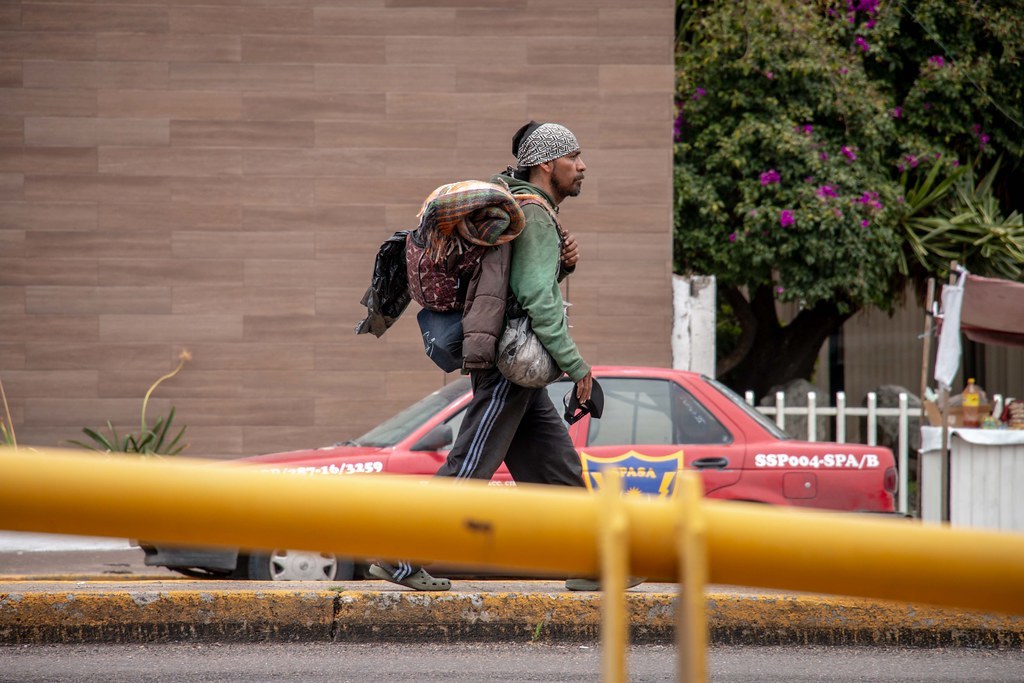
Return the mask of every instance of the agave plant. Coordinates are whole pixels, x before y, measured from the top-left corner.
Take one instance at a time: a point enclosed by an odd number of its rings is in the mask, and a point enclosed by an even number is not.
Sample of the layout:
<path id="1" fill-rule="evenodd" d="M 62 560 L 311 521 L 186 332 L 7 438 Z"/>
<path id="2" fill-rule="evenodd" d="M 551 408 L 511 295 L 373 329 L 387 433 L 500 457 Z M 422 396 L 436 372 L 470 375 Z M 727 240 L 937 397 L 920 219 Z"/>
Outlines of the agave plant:
<path id="1" fill-rule="evenodd" d="M 938 175 L 941 167 L 937 163 L 927 176 L 906 191 L 906 199 L 909 210 L 903 221 L 908 253 L 925 272 L 945 274 L 951 261 L 957 261 L 974 273 L 1013 280 L 1021 280 L 1024 273 L 1024 218 L 1016 210 L 1007 216 L 1003 215 L 997 199 L 992 192 L 992 183 L 999 169 L 998 161 L 980 182 L 976 182 L 973 167 L 965 166 L 940 179 Z M 909 274 L 911 265 L 906 252 L 901 255 L 900 271 L 905 275 Z"/>
<path id="2" fill-rule="evenodd" d="M 160 383 L 176 375 L 187 361 L 191 360 L 191 354 L 184 349 L 179 356 L 179 363 L 173 371 L 162 376 L 151 385 L 143 400 L 141 418 L 140 431 L 137 435 L 131 433 L 121 436 L 111 422 L 107 420 L 108 436 L 89 428 L 83 428 L 83 433 L 91 439 L 90 443 L 74 440 L 68 442 L 87 449 L 105 452 L 119 452 L 149 455 L 177 455 L 189 445 L 180 443 L 187 427 L 183 425 L 172 438 L 168 439 L 175 414 L 175 406 L 171 407 L 167 417 L 158 417 L 151 427 L 146 418 L 148 402 L 153 392 Z"/>
<path id="3" fill-rule="evenodd" d="M 145 426 L 138 435 L 128 434 L 121 436 L 111 422 L 107 420 L 108 436 L 89 428 L 83 428 L 82 432 L 91 439 L 91 443 L 74 440 L 68 442 L 86 449 L 108 452 L 119 452 L 149 455 L 177 455 L 188 445 L 179 443 L 188 427 L 182 426 L 174 437 L 168 441 L 168 436 L 176 409 L 172 406 L 166 418 L 158 417 L 152 427 Z"/>

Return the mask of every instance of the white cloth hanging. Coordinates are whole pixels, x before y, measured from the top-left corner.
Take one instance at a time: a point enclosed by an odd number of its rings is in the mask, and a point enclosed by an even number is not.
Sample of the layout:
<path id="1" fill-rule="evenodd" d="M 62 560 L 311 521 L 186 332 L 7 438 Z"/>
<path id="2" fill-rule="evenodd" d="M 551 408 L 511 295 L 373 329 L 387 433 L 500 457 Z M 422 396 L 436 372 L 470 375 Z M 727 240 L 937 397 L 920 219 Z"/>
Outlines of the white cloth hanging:
<path id="1" fill-rule="evenodd" d="M 968 272 L 961 267 L 956 284 L 943 286 L 941 295 L 942 307 L 942 323 L 935 363 L 934 379 L 938 382 L 940 388 L 950 389 L 959 368 L 961 354 L 960 327 L 961 309 L 965 282 Z"/>

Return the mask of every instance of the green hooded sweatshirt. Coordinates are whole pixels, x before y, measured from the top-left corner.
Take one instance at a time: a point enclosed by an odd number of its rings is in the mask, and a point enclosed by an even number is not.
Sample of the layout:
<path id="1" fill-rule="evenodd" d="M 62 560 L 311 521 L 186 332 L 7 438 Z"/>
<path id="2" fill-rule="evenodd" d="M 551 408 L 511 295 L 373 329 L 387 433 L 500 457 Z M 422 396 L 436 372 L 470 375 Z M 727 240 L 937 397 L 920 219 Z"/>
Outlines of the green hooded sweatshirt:
<path id="1" fill-rule="evenodd" d="M 590 371 L 590 367 L 585 363 L 569 333 L 559 282 L 561 262 L 561 241 L 555 221 L 544 208 L 535 204 L 523 206 L 526 222 L 524 230 L 512 243 L 512 251 L 509 284 L 513 294 L 529 316 L 534 332 L 562 370 L 577 383 Z M 529 182 L 503 174 L 492 177 L 491 182 L 505 181 L 513 194 L 534 194 L 542 196 L 553 208 L 554 204 L 548 194 Z"/>

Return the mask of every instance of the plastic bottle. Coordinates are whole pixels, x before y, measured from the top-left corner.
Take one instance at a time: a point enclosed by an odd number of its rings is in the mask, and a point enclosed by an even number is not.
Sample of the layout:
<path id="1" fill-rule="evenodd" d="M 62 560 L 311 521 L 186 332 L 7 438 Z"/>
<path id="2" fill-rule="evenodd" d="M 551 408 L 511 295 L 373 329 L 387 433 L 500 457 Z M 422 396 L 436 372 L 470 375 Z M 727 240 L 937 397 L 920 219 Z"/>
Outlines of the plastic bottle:
<path id="1" fill-rule="evenodd" d="M 980 408 L 980 392 L 973 378 L 970 378 L 962 394 L 962 421 L 964 427 L 973 428 L 979 428 L 981 423 Z"/>

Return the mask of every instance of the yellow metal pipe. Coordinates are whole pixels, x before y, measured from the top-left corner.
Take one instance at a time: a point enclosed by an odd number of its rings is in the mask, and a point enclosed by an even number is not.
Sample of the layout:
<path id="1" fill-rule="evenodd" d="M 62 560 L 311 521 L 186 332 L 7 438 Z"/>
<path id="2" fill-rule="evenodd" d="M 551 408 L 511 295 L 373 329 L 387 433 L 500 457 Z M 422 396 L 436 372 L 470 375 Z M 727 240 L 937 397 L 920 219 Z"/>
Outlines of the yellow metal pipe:
<path id="1" fill-rule="evenodd" d="M 680 571 L 680 597 L 678 605 L 679 615 L 677 626 L 679 658 L 679 674 L 678 679 L 680 683 L 701 683 L 707 680 L 706 658 L 707 654 L 707 616 L 705 592 L 707 577 L 706 529 L 702 504 L 703 488 L 699 475 L 692 471 L 679 472 L 677 495 L 679 508 L 678 551 Z"/>
<path id="2" fill-rule="evenodd" d="M 127 456 L 0 448 L 0 528 L 149 539 L 180 544 L 321 550 L 359 557 L 402 557 L 555 572 L 564 575 L 596 575 L 600 569 L 598 551 L 599 497 L 587 492 L 554 487 L 523 486 L 508 488 L 405 477 L 272 475 L 241 466 L 182 459 L 139 459 Z M 849 514 L 800 511 L 757 505 L 705 500 L 702 504 L 705 519 L 710 582 L 900 600 L 1023 614 L 1024 536 Z M 629 496 L 622 500 L 629 526 L 630 573 L 664 581 L 676 581 L 678 562 L 675 551 L 677 507 L 674 501 Z"/>
<path id="3" fill-rule="evenodd" d="M 602 683 L 625 683 L 628 679 L 627 657 L 629 638 L 629 624 L 625 594 L 628 576 L 629 559 L 628 552 L 628 521 L 623 504 L 620 474 L 614 469 L 607 469 L 604 474 L 599 496 L 601 500 L 600 548 L 602 596 L 601 611 Z"/>
<path id="4" fill-rule="evenodd" d="M 598 575 L 597 545 L 598 499 L 587 491 L 555 487 L 492 487 L 483 482 L 461 482 L 380 475 L 326 476 L 264 473 L 252 467 L 181 458 L 159 459 L 53 450 L 0 452 L 0 528 L 123 537 L 181 544 L 254 548 L 289 548 L 335 552 L 352 556 L 438 560 Z"/>

